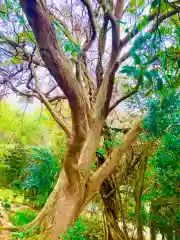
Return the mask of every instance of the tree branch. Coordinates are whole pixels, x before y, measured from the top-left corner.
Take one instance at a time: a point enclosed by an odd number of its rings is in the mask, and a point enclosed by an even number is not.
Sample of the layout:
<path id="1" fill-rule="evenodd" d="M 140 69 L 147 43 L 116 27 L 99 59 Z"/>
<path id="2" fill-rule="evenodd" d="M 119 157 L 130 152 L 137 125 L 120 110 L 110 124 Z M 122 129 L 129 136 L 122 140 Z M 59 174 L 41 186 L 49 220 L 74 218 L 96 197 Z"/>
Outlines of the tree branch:
<path id="1" fill-rule="evenodd" d="M 160 23 L 161 23 L 168 18 L 177 13 L 177 11 L 173 10 L 167 13 L 164 13 L 159 16 L 158 19 L 151 27 L 147 32 L 151 33 L 156 31 Z M 132 31 L 125 36 L 120 42 L 120 49 L 124 48 L 127 43 L 128 43 L 130 39 L 128 38 L 132 37 L 132 38 L 139 33 L 138 26 L 137 27 L 137 28 Z M 121 56 L 118 62 L 119 66 L 126 60 L 130 57 L 131 49 L 130 49 Z M 155 13 L 147 17 L 151 20 L 148 21 L 153 21 L 155 19 L 156 15 Z M 143 23 L 141 21 L 141 23 L 139 25 Z M 158 25 L 157 27 L 157 23 L 158 21 Z"/>
<path id="2" fill-rule="evenodd" d="M 105 129 L 109 129 L 114 131 L 117 132 L 121 132 L 125 134 L 131 129 L 129 128 L 118 128 L 105 125 L 104 126 Z"/>
<path id="3" fill-rule="evenodd" d="M 131 49 L 123 55 L 119 60 L 119 61 L 115 63 L 112 69 L 110 76 L 111 81 L 109 81 L 109 85 L 108 89 L 109 89 L 109 93 L 107 96 L 106 102 L 105 105 L 105 109 L 109 108 L 108 107 L 109 101 L 111 97 L 112 91 L 111 93 L 110 89 L 112 89 L 113 84 L 113 80 L 115 76 L 115 74 L 119 67 L 121 63 L 123 63 L 130 55 L 130 53 Z M 139 83 L 137 81 L 137 84 L 133 91 L 127 94 L 118 100 L 110 107 L 109 112 L 113 109 L 121 102 L 134 94 L 138 91 L 139 87 Z M 159 16 L 158 22 L 159 24 L 169 17 L 177 13 L 177 9 L 175 10 L 173 10 L 167 13 L 164 13 Z M 122 47 L 126 45 L 126 44 L 129 40 L 127 36 L 131 37 L 130 36 L 129 33 L 120 43 L 120 52 L 122 49 Z M 152 32 L 156 31 L 157 27 L 157 25 L 155 22 L 150 29 L 149 28 L 148 32 Z M 138 27 L 131 33 L 133 37 L 139 32 Z M 152 21 L 155 17 L 157 15 L 153 14 L 148 18 Z M 102 95 L 98 100 L 98 107 L 100 104 L 100 100 L 102 103 Z M 108 110 L 105 110 L 105 114 L 107 111 Z M 99 95 L 101 94 L 99 90 Z M 104 86 L 103 88 L 105 88 Z"/>
<path id="4" fill-rule="evenodd" d="M 119 44 L 119 40 L 120 30 L 119 25 L 117 22 L 122 15 L 122 12 L 123 6 L 119 6 L 119 2 L 117 0 L 116 7 L 116 14 L 118 15 L 114 16 L 108 9 L 107 11 L 104 1 L 100 0 L 98 0 L 98 3 L 103 6 L 102 7 L 108 18 L 111 23 L 112 29 L 112 47 L 111 54 L 106 71 L 104 75 L 104 78 L 101 85 L 97 95 L 95 108 L 96 110 L 96 118 L 106 118 L 108 114 L 108 112 L 110 101 L 112 94 L 115 76 L 115 74 L 117 66 L 116 61 L 120 51 Z M 120 0 L 121 4 L 125 2 Z M 117 9 L 118 7 L 119 11 Z"/>
<path id="5" fill-rule="evenodd" d="M 78 44 L 74 41 L 72 35 L 71 37 L 71 33 L 68 27 L 65 22 L 64 22 L 51 11 L 49 9 L 47 10 L 49 14 L 51 19 L 54 20 L 62 26 L 62 29 L 63 33 L 68 40 L 76 45 Z"/>
<path id="6" fill-rule="evenodd" d="M 5 35 L 4 34 L 4 33 L 0 31 L 0 38 L 4 39 L 4 42 L 2 43 L 6 44 L 10 45 L 16 52 L 16 56 L 17 55 L 21 56 L 22 59 L 26 61 L 29 61 L 29 59 L 32 59 L 32 61 L 35 65 L 43 67 L 45 67 L 44 63 L 40 60 L 36 58 L 31 54 L 26 52 L 27 51 L 23 48 L 25 47 L 20 46 L 19 43 L 16 42 L 12 40 L 8 37 Z M 1 43 L 3 42 L 0 42 Z"/>
<path id="7" fill-rule="evenodd" d="M 48 97 L 58 86 L 59 85 L 54 85 L 49 91 L 45 93 L 45 96 Z"/>
<path id="8" fill-rule="evenodd" d="M 141 131 L 141 124 L 142 120 L 139 120 L 125 136 L 124 139 L 123 143 L 120 146 L 116 147 L 113 149 L 111 154 L 110 155 L 97 171 L 94 174 L 90 179 L 89 182 L 89 186 L 90 192 L 98 192 L 103 182 L 115 169 L 118 163 L 124 155 L 127 150 L 130 146 L 131 144 L 136 138 Z"/>
<path id="9" fill-rule="evenodd" d="M 56 34 L 51 22 L 48 17 L 48 11 L 45 4 L 42 5 L 40 0 L 35 0 L 31 1 L 25 0 L 20 0 L 23 10 L 34 33 L 40 52 L 42 58 L 50 73 L 54 78 L 64 93 L 68 100 L 71 110 L 73 122 L 73 130 L 77 138 L 76 141 L 81 141 L 85 139 L 88 126 L 87 113 L 86 104 L 86 100 L 84 94 L 83 94 L 81 85 L 77 82 L 71 66 L 68 59 L 64 55 L 63 50 L 59 46 L 56 36 Z M 43 30 L 46 29 L 46 31 Z"/>
<path id="10" fill-rule="evenodd" d="M 10 89 L 11 87 L 12 91 L 20 95 L 21 96 L 23 96 L 29 98 L 33 98 L 34 97 L 40 100 L 39 96 L 38 95 L 26 92 L 24 92 L 20 90 L 16 87 L 10 82 L 8 82 L 10 85 Z"/>
<path id="11" fill-rule="evenodd" d="M 47 98 L 49 102 L 53 102 L 57 100 L 62 100 L 67 99 L 66 96 L 62 95 L 59 95 L 55 96 Z"/>
<path id="12" fill-rule="evenodd" d="M 127 99 L 136 93 L 137 93 L 138 89 L 139 89 L 142 77 L 138 77 L 140 78 L 138 79 L 136 85 L 132 91 L 126 94 L 113 103 L 111 107 L 109 109 L 109 114 L 116 106 L 117 108 L 117 105 L 126 99 Z"/>
<path id="13" fill-rule="evenodd" d="M 81 0 L 81 1 L 86 7 L 88 12 L 89 18 L 91 24 L 92 32 L 91 36 L 88 42 L 84 44 L 86 45 L 83 46 L 83 52 L 87 52 L 92 45 L 92 44 L 96 37 L 97 32 L 96 31 L 96 26 L 93 14 L 93 10 L 90 2 L 88 1 L 90 0 Z"/>
<path id="14" fill-rule="evenodd" d="M 139 30 L 143 23 L 144 27 L 144 28 L 152 21 L 157 17 L 157 13 L 156 12 L 148 16 L 147 17 L 146 21 L 142 20 L 135 29 L 131 30 L 120 42 L 120 47 L 121 49 L 134 37 L 141 31 Z M 172 16 L 178 12 L 178 10 L 176 9 L 170 10 L 172 11 L 162 13 L 157 19 L 156 21 L 153 25 L 148 32 L 152 32 L 156 31 L 158 26 L 166 19 Z M 157 23 L 158 21 L 158 25 L 157 27 Z"/>
<path id="15" fill-rule="evenodd" d="M 108 22 L 108 18 L 106 14 L 104 14 L 104 20 L 103 25 L 100 30 L 99 36 L 98 47 L 98 59 L 96 67 L 96 74 L 97 88 L 99 88 L 101 84 L 103 79 L 103 75 L 104 71 L 103 70 L 102 61 L 105 49 L 106 40 L 107 30 Z"/>
<path id="16" fill-rule="evenodd" d="M 69 139 L 71 137 L 71 133 L 67 126 L 59 117 L 52 107 L 50 103 L 43 93 L 41 93 L 41 92 L 38 81 L 38 77 L 34 68 L 31 63 L 31 67 L 32 73 L 33 75 L 35 80 L 36 90 L 35 90 L 39 96 L 41 100 L 49 111 L 56 122 L 59 126 L 63 129 Z"/>

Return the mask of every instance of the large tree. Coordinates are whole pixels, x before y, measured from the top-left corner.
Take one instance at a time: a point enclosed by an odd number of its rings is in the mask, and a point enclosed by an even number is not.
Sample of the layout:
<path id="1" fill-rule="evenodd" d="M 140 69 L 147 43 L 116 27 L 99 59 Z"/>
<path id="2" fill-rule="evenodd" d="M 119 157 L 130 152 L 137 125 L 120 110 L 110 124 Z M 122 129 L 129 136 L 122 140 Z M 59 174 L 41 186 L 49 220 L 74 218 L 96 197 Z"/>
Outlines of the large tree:
<path id="1" fill-rule="evenodd" d="M 10 1 L 1 9 L 2 21 L 7 28 L 0 32 L 0 42 L 3 52 L 1 59 L 2 63 L 6 58 L 6 62 L 1 69 L 2 94 L 6 94 L 5 86 L 22 96 L 29 98 L 36 97 L 45 105 L 59 126 L 63 129 L 67 136 L 67 149 L 63 161 L 63 167 L 56 185 L 45 205 L 31 226 L 39 226 L 43 234 L 43 239 L 56 240 L 80 214 L 85 206 L 99 191 L 103 183 L 115 169 L 117 165 L 131 144 L 142 131 L 141 119 L 126 133 L 121 144 L 113 147 L 103 163 L 92 175 L 90 170 L 96 151 L 99 146 L 103 128 L 105 121 L 113 110 L 122 102 L 143 89 L 154 91 L 152 87 L 144 83 L 146 74 L 147 79 L 157 77 L 152 70 L 156 65 L 150 65 L 159 58 L 154 45 L 158 44 L 156 40 L 160 26 L 165 27 L 164 22 L 176 21 L 179 11 L 179 3 L 169 3 L 165 1 L 153 1 L 147 5 L 144 3 L 131 1 L 125 2 L 121 0 L 113 1 L 91 1 L 87 0 L 75 1 L 66 1 L 60 4 L 41 0 L 21 0 L 16 2 Z M 123 81 L 116 81 L 119 77 L 119 70 L 126 60 L 133 58 L 135 66 L 124 66 L 122 72 L 132 76 L 133 83 L 129 82 L 125 93 L 115 93 Z M 71 122 L 70 126 L 61 115 L 60 108 L 56 108 L 57 103 L 63 101 L 67 101 L 71 112 Z M 141 50 L 144 46 L 146 41 L 146 53 L 140 58 L 136 49 Z M 44 72 L 48 73 L 52 84 L 48 85 L 46 77 L 40 79 Z M 7 63 L 7 59 L 11 61 L 14 65 Z M 149 65 L 153 66 L 148 71 Z M 20 4 L 22 8 L 23 14 L 20 8 Z M 123 28 L 126 23 L 126 29 Z"/>

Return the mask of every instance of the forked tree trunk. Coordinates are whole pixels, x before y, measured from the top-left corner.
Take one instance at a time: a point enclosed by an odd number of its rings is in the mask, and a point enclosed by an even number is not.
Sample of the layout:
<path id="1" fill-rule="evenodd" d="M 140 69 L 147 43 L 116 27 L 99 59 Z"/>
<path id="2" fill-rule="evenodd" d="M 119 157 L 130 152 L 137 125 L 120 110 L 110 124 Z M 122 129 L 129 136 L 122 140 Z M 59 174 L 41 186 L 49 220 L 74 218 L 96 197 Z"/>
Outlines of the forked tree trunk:
<path id="1" fill-rule="evenodd" d="M 65 131 L 69 139 L 66 155 L 63 164 L 63 168 L 56 186 L 38 217 L 31 225 L 38 226 L 44 231 L 44 236 L 40 239 L 53 240 L 57 240 L 59 235 L 65 232 L 67 229 L 80 214 L 84 207 L 100 189 L 104 180 L 108 178 L 115 169 L 118 161 L 124 154 L 141 130 L 140 122 L 126 135 L 123 143 L 121 146 L 114 148 L 112 152 L 103 165 L 90 177 L 90 170 L 94 154 L 99 144 L 100 139 L 100 135 L 104 122 L 108 115 L 110 110 L 109 106 L 113 90 L 113 86 L 116 72 L 119 65 L 116 61 L 120 52 L 119 47 L 119 23 L 112 29 L 113 41 L 111 54 L 106 71 L 104 73 L 101 85 L 95 97 L 95 102 L 91 108 L 83 86 L 80 82 L 77 75 L 73 73 L 71 64 L 65 55 L 57 39 L 56 32 L 52 22 L 53 18 L 43 1 L 38 0 L 34 1 L 20 0 L 21 5 L 23 10 L 32 29 L 37 42 L 38 50 L 45 65 L 49 72 L 54 78 L 57 84 L 63 92 L 68 101 L 71 110 L 72 122 L 72 132 L 68 130 L 65 124 L 61 121 L 61 117 L 54 111 L 49 101 L 47 100 L 45 95 L 41 93 L 38 84 L 38 78 L 33 66 L 32 59 L 29 61 L 31 70 L 35 80 L 36 88 L 36 94 L 38 94 L 41 100 L 46 106 L 55 120 Z M 94 29 L 92 36 L 83 49 L 85 55 L 94 40 L 96 36 L 96 30 Z M 121 5 L 117 2 L 116 18 L 120 19 L 123 12 L 123 0 Z M 92 21 L 94 21 L 90 1 L 82 1 L 85 5 Z M 111 14 L 107 11 L 109 21 L 114 25 L 114 19 L 112 20 Z"/>
<path id="2" fill-rule="evenodd" d="M 124 154 L 136 137 L 139 132 L 139 126 L 136 126 L 128 133 L 122 146 L 114 151 L 107 162 L 104 163 L 89 180 L 83 175 L 81 180 L 77 179 L 70 183 L 65 172 L 64 167 L 61 173 L 57 183 L 54 189 L 42 210 L 37 217 L 29 226 L 30 227 L 35 226 L 40 227 L 40 231 L 44 233 L 42 239 L 51 240 L 57 240 L 59 236 L 65 232 L 68 228 L 80 215 L 86 205 L 96 194 L 100 189 L 104 180 L 109 176 L 108 172 L 111 173 L 115 169 L 116 163 L 115 159 L 120 159 Z M 83 162 L 83 166 L 79 165 L 79 168 L 82 170 L 87 160 L 92 159 L 92 152 L 98 147 L 93 143 L 97 142 L 97 138 L 95 134 L 89 134 L 89 140 L 85 145 L 82 150 L 81 155 L 85 154 Z M 108 217 L 110 222 L 112 218 L 111 212 Z M 119 230 L 117 223 L 116 226 L 116 231 Z M 114 164 L 113 169 L 111 165 L 108 164 Z M 123 239 L 122 237 L 119 239 Z"/>
<path id="3" fill-rule="evenodd" d="M 105 162 L 96 172 L 89 180 L 86 176 L 79 175 L 83 178 L 81 179 L 76 179 L 71 183 L 69 182 L 66 174 L 64 168 L 61 173 L 57 183 L 47 202 L 42 210 L 38 216 L 30 226 L 39 226 L 41 231 L 45 233 L 42 239 L 53 240 L 57 240 L 59 235 L 63 234 L 67 229 L 80 215 L 82 211 L 86 205 L 96 194 L 100 189 L 104 181 L 115 169 L 116 165 L 116 161 L 121 159 L 121 158 L 127 150 L 132 142 L 136 139 L 137 134 L 140 132 L 139 124 L 133 128 L 125 137 L 124 143 L 119 147 L 115 149 L 110 156 Z M 80 155 L 80 164 L 77 166 L 82 170 L 87 163 L 87 161 L 92 161 L 93 156 L 93 152 L 97 149 L 97 144 L 99 141 L 93 130 L 88 136 Z M 115 226 L 116 230 L 114 231 L 120 232 L 117 223 Z M 109 212 L 109 222 L 112 217 L 113 216 Z M 122 237 L 118 239 L 124 239 Z M 114 224 L 112 222 L 111 226 Z"/>

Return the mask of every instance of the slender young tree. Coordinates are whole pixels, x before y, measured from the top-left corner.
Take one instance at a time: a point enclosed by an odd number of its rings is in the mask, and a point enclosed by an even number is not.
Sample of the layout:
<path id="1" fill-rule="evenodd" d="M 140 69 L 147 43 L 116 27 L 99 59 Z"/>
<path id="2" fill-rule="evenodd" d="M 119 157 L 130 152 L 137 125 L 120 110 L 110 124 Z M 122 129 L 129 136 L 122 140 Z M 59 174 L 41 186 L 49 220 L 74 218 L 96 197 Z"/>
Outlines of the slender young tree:
<path id="1" fill-rule="evenodd" d="M 63 6 L 63 11 L 58 5 L 49 4 L 42 0 L 19 0 L 24 14 L 18 12 L 23 22 L 24 36 L 17 33 L 16 26 L 14 30 L 15 35 L 13 39 L 2 32 L 0 34 L 1 44 L 5 46 L 4 51 L 6 55 L 11 54 L 16 65 L 19 60 L 16 71 L 11 71 L 11 66 L 2 69 L 2 85 L 6 85 L 15 92 L 28 98 L 36 97 L 45 105 L 59 126 L 63 129 L 67 136 L 67 149 L 63 161 L 63 167 L 56 185 L 42 210 L 37 217 L 29 226 L 39 226 L 43 234 L 42 239 L 57 240 L 59 235 L 65 232 L 72 222 L 77 219 L 86 205 L 100 190 L 103 183 L 116 168 L 118 163 L 131 144 L 142 131 L 140 119 L 125 135 L 123 142 L 118 146 L 113 147 L 102 165 L 97 169 L 93 175 L 90 174 L 91 165 L 100 142 L 103 126 L 109 114 L 122 102 L 130 97 L 138 91 L 142 85 L 145 69 L 124 68 L 124 73 L 131 73 L 136 81 L 134 88 L 129 85 L 130 90 L 113 101 L 113 97 L 115 90 L 115 79 L 118 75 L 119 68 L 131 55 L 133 42 L 139 35 L 143 31 L 150 34 L 156 33 L 160 25 L 169 18 L 176 16 L 179 11 L 179 6 L 174 7 L 164 0 L 162 10 L 161 3 L 152 3 L 153 8 L 148 15 L 134 18 L 136 22 L 132 29 L 127 27 L 124 35 L 122 25 L 123 16 L 128 19 L 126 12 L 131 4 L 140 13 L 143 7 L 133 5 L 132 1 L 127 3 L 121 0 L 107 2 L 99 0 L 97 2 L 85 0 L 73 3 L 67 1 Z M 67 100 L 71 113 L 71 127 L 67 124 L 55 108 L 55 103 L 63 100 Z M 47 90 L 47 80 L 40 81 L 39 74 L 39 68 L 47 69 L 55 85 Z M 90 51 L 96 47 L 96 65 L 91 57 L 88 62 Z M 67 53 L 72 46 L 79 50 L 74 54 L 65 54 L 64 47 Z M 32 43 L 27 46 L 31 47 L 31 51 L 27 51 L 26 40 L 27 34 Z M 63 45 L 62 34 L 67 38 L 70 44 Z M 78 12 L 74 14 L 73 7 L 79 4 Z M 11 11 L 7 13 L 10 22 L 14 20 L 10 17 Z M 147 61 L 152 62 L 157 57 L 154 56 Z M 58 95 L 51 93 L 59 88 Z M 79 15 L 83 16 L 80 23 Z M 68 21 L 64 20 L 65 14 Z"/>

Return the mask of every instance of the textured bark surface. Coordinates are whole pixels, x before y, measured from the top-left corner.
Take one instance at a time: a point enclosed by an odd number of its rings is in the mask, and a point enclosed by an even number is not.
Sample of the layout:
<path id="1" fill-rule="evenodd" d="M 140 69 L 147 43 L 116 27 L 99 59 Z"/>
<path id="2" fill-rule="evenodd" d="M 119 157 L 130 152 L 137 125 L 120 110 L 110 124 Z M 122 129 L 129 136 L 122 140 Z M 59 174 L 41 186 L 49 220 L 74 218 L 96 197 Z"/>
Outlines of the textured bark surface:
<path id="1" fill-rule="evenodd" d="M 146 169 L 148 158 L 148 154 L 150 149 L 152 145 L 152 144 L 150 141 L 145 148 L 144 147 L 141 163 L 139 169 L 137 173 L 137 178 L 135 182 L 134 196 L 135 200 L 135 210 L 137 229 L 137 235 L 139 240 L 143 240 L 144 239 L 143 232 L 143 228 L 141 216 L 141 198 L 143 191 L 144 185 L 144 181 Z"/>
<path id="2" fill-rule="evenodd" d="M 111 177 L 110 177 L 103 182 L 100 192 L 104 205 L 104 214 L 107 227 L 107 239 L 114 240 L 122 239 L 126 240 L 126 237 L 122 230 L 120 228 L 119 223 L 118 225 L 119 219 L 119 215 L 118 217 L 119 210 L 118 201 L 116 193 L 116 186 L 113 181 Z"/>
<path id="3" fill-rule="evenodd" d="M 47 201 L 45 205 L 37 217 L 29 226 L 35 226 L 39 227 L 41 232 L 43 232 L 44 239 L 52 240 L 53 239 L 57 239 L 60 234 L 64 233 L 68 226 L 70 226 L 74 220 L 76 220 L 78 213 L 79 208 L 83 205 L 84 188 L 80 186 L 70 186 L 70 185 L 64 172 L 61 172 L 59 179 L 53 191 Z"/>

